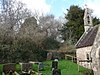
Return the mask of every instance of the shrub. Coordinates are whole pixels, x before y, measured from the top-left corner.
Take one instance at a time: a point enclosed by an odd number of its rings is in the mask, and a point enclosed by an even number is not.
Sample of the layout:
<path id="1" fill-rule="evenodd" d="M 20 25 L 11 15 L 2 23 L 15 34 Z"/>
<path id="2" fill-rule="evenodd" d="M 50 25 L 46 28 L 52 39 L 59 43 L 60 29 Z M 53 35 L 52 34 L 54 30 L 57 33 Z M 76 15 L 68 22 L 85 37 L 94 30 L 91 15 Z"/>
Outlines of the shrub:
<path id="1" fill-rule="evenodd" d="M 44 49 L 49 50 L 51 50 L 58 49 L 60 44 L 58 41 L 54 40 L 54 38 L 50 37 L 49 37 L 45 39 L 42 44 Z"/>

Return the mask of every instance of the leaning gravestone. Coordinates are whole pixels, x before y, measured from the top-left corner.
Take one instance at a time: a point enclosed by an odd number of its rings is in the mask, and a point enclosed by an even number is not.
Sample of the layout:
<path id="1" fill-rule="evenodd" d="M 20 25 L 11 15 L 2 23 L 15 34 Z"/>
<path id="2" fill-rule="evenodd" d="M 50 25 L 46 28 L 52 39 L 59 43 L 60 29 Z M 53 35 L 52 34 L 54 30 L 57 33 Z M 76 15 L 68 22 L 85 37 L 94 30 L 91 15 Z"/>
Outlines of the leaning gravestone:
<path id="1" fill-rule="evenodd" d="M 4 74 L 7 74 L 12 75 L 12 72 L 13 74 L 16 70 L 16 64 L 12 63 L 8 63 L 10 64 L 3 64 L 3 70 Z"/>

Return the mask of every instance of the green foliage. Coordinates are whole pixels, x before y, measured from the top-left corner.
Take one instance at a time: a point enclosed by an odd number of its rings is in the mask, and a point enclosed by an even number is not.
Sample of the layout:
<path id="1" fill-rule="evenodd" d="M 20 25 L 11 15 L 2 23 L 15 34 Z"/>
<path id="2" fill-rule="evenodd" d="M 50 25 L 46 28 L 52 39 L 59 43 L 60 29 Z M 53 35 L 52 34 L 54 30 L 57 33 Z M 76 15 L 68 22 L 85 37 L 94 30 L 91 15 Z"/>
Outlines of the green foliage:
<path id="1" fill-rule="evenodd" d="M 78 65 L 77 64 L 67 60 L 59 60 L 58 63 L 58 67 L 61 71 L 61 75 L 83 75 L 87 73 L 91 73 L 92 71 L 87 69 L 80 66 L 79 65 L 80 68 L 78 72 Z M 52 67 L 52 61 L 45 61 L 43 62 L 44 66 L 44 70 L 40 72 L 44 73 L 42 74 L 45 75 L 51 75 L 52 73 L 51 69 Z M 21 73 L 21 65 L 20 64 L 16 64 L 16 72 Z M 38 72 L 38 64 L 33 64 L 32 69 L 33 67 L 33 71 Z M 2 72 L 2 64 L 0 64 L 0 73 L 3 73 Z M 3 74 L 1 74 L 1 75 L 2 75 Z"/>
<path id="2" fill-rule="evenodd" d="M 64 36 L 64 40 L 68 41 L 66 40 L 68 40 L 73 43 L 75 43 L 80 37 L 83 33 L 84 31 L 84 25 L 83 18 L 84 12 L 80 7 L 76 6 L 73 5 L 72 7 L 71 5 L 68 11 L 68 14 L 65 14 L 65 19 L 69 21 L 65 24 L 64 25 L 62 32 L 63 36 Z"/>
<path id="3" fill-rule="evenodd" d="M 86 70 L 88 70 L 80 66 L 80 71 L 82 72 L 78 72 L 78 65 L 70 61 L 64 60 L 60 60 L 58 66 L 59 69 L 61 69 L 61 75 L 85 75 L 82 73 Z M 45 66 L 44 71 L 42 71 L 43 75 L 51 75 L 53 73 L 51 71 L 51 67 L 52 61 L 45 61 L 44 64 L 48 64 L 48 66 Z"/>
<path id="4" fill-rule="evenodd" d="M 3 66 L 4 65 L 0 64 L 0 73 L 2 73 L 2 70 Z"/>
<path id="5" fill-rule="evenodd" d="M 51 50 L 58 49 L 60 44 L 58 41 L 54 40 L 55 39 L 51 37 L 47 37 L 43 42 L 43 48 L 46 50 Z"/>
<path id="6" fill-rule="evenodd" d="M 2 44 L 4 45 L 0 45 L 0 62 L 2 63 L 6 62 L 4 63 L 9 62 L 12 60 L 13 54 L 12 56 L 13 51 L 11 51 L 11 46 L 10 45 L 6 45 Z"/>
<path id="7" fill-rule="evenodd" d="M 47 52 L 40 47 L 40 42 L 44 40 L 40 39 L 37 39 L 40 37 L 38 33 L 37 23 L 35 18 L 33 17 L 26 19 L 24 24 L 23 22 L 22 28 L 20 28 L 19 32 L 15 35 L 5 32 L 4 35 L 1 35 L 1 31 L 0 33 L 0 37 L 1 37 L 0 40 L 0 63 L 7 63 L 16 62 L 14 63 L 22 62 L 37 61 L 42 61 L 46 59 L 46 54 Z M 3 39 L 2 41 L 2 39 L 3 37 Z M 41 36 L 42 38 L 42 35 Z"/>
<path id="8" fill-rule="evenodd" d="M 20 64 L 16 64 L 16 72 L 21 73 L 21 65 Z"/>
<path id="9" fill-rule="evenodd" d="M 36 44 L 29 39 L 27 38 L 22 38 L 24 39 L 20 39 L 15 43 L 17 44 L 9 45 L 4 45 L 6 44 L 0 45 L 0 59 L 1 57 L 0 62 L 3 63 L 7 63 L 16 62 L 14 63 L 22 62 L 37 61 L 42 61 L 46 59 L 46 53 L 48 53 L 44 50 L 38 47 L 37 46 Z"/>
<path id="10" fill-rule="evenodd" d="M 33 70 L 37 72 L 38 70 L 38 64 L 33 64 L 32 67 Z"/>
<path id="11" fill-rule="evenodd" d="M 22 62 L 37 61 L 42 61 L 46 59 L 47 52 L 44 50 L 49 49 L 55 49 L 59 47 L 59 42 L 58 42 L 52 38 L 50 37 L 48 38 L 44 37 L 44 33 L 40 32 L 39 33 L 39 29 L 37 25 L 36 19 L 33 17 L 29 17 L 31 18 L 26 19 L 19 31 L 18 34 L 17 32 L 15 36 L 14 34 L 14 36 L 9 33 L 6 33 L 5 31 L 4 35 L 2 35 L 0 34 L 3 39 L 3 41 L 0 37 L 1 42 L 0 40 L 0 62 L 3 63 L 7 63 L 16 62 L 14 63 Z"/>
<path id="12" fill-rule="evenodd" d="M 69 13 L 65 14 L 65 18 L 68 22 L 65 24 L 64 25 L 62 30 L 61 30 L 63 37 L 64 40 L 69 44 L 75 44 L 79 39 L 80 38 L 84 31 L 84 23 L 83 19 L 84 15 L 84 10 L 81 8 L 77 6 L 73 5 L 69 7 L 71 8 L 68 9 L 68 12 Z M 94 19 L 93 17 L 93 25 L 96 25 L 100 23 L 100 20 L 95 17 Z"/>
<path id="13" fill-rule="evenodd" d="M 99 19 L 95 17 L 93 19 L 93 24 L 94 26 L 100 24 L 100 19 Z"/>
<path id="14" fill-rule="evenodd" d="M 24 40 L 19 40 L 18 45 L 18 47 L 14 54 L 16 55 L 14 55 L 15 57 L 14 56 L 15 61 L 19 62 L 23 62 L 34 61 L 41 61 L 45 59 L 46 57 L 46 51 L 43 50 L 38 47 L 37 46 L 35 43 L 28 39 L 22 39 Z M 19 56 L 18 57 L 18 55 L 19 55 Z M 20 59 L 20 60 L 19 61 L 19 59 Z"/>

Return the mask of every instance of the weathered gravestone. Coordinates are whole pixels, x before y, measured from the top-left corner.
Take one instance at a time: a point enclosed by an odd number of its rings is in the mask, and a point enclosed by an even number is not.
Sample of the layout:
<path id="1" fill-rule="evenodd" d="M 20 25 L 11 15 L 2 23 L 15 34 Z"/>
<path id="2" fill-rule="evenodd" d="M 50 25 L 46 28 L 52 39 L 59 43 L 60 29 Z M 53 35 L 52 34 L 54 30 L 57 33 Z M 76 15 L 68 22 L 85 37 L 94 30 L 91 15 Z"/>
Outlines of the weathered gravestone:
<path id="1" fill-rule="evenodd" d="M 53 56 L 52 52 L 48 52 L 50 53 L 47 53 L 47 60 L 51 60 L 52 58 L 52 54 Z"/>
<path id="2" fill-rule="evenodd" d="M 27 72 L 28 73 L 31 69 L 32 71 L 32 63 L 22 63 L 22 72 Z"/>
<path id="3" fill-rule="evenodd" d="M 39 62 L 38 67 L 38 71 L 40 71 L 44 69 L 44 65 L 43 62 Z"/>
<path id="4" fill-rule="evenodd" d="M 53 70 L 58 68 L 58 59 L 54 59 L 56 60 L 52 61 L 52 70 Z"/>
<path id="5" fill-rule="evenodd" d="M 52 75 L 61 75 L 61 70 L 59 69 L 55 69 L 52 71 Z"/>
<path id="6" fill-rule="evenodd" d="M 61 75 L 61 71 L 62 70 L 58 69 L 58 59 L 54 59 L 56 60 L 52 61 L 52 75 Z"/>
<path id="7" fill-rule="evenodd" d="M 8 63 L 10 64 L 3 64 L 3 71 L 5 75 L 7 74 L 12 75 L 13 75 L 13 74 L 16 70 L 16 64 L 12 63 Z"/>

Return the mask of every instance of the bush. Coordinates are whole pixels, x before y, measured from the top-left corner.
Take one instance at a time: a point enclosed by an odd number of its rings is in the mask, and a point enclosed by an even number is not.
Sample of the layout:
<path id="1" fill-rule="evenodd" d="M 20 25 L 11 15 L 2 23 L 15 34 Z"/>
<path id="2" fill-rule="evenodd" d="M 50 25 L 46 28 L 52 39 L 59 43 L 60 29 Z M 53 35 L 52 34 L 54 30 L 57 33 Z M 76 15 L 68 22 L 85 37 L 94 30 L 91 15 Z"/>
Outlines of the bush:
<path id="1" fill-rule="evenodd" d="M 8 45 L 4 44 L 0 45 L 0 62 L 3 63 L 12 63 L 10 62 L 15 63 L 22 62 L 37 61 L 41 61 L 45 60 L 46 56 L 46 53 L 48 53 L 44 50 L 40 48 L 33 42 L 29 39 L 23 38 L 24 39 L 19 39 L 16 43 L 12 44 L 14 43 Z"/>
<path id="2" fill-rule="evenodd" d="M 60 45 L 61 44 L 57 41 L 53 39 L 55 38 L 49 37 L 45 39 L 42 44 L 44 49 L 47 50 L 51 50 L 58 49 Z"/>

